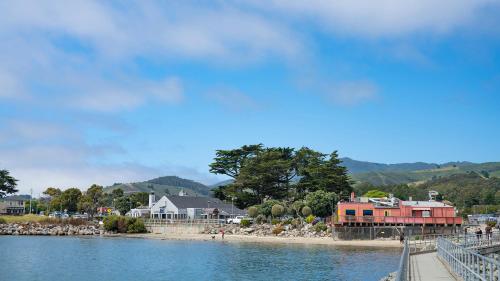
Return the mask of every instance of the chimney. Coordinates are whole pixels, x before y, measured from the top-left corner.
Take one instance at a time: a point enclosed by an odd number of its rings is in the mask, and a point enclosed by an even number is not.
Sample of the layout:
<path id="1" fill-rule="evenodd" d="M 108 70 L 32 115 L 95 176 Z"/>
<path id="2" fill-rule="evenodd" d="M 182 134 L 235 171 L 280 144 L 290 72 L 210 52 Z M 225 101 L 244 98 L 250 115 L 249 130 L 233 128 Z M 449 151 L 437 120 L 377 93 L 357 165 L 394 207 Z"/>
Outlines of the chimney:
<path id="1" fill-rule="evenodd" d="M 154 192 L 151 192 L 149 195 L 149 208 L 153 208 L 152 207 L 155 201 L 155 196 Z"/>
<path id="2" fill-rule="evenodd" d="M 355 200 L 355 193 L 353 192 L 351 192 L 350 199 L 351 202 L 354 202 Z"/>

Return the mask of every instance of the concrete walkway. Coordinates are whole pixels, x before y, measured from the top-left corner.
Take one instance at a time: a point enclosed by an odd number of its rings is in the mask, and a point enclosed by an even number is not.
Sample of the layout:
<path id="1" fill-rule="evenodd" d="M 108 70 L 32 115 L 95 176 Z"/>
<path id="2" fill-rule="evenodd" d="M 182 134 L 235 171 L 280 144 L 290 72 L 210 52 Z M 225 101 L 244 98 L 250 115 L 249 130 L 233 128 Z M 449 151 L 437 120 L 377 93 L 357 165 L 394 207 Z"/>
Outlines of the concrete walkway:
<path id="1" fill-rule="evenodd" d="M 432 253 L 412 255 L 410 257 L 411 276 L 411 280 L 420 281 L 433 281 L 456 280 L 437 257 L 437 252 Z"/>

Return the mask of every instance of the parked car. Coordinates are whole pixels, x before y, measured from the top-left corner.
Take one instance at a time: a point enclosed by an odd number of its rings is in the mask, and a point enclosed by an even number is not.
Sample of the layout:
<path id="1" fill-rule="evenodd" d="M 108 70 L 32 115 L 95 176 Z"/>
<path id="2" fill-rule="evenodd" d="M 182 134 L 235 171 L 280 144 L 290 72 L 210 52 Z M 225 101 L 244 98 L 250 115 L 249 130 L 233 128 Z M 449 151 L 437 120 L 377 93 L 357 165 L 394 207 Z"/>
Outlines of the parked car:
<path id="1" fill-rule="evenodd" d="M 237 217 L 227 219 L 227 223 L 230 224 L 240 224 L 241 222 L 241 220 L 246 219 L 244 216 L 235 216 Z"/>

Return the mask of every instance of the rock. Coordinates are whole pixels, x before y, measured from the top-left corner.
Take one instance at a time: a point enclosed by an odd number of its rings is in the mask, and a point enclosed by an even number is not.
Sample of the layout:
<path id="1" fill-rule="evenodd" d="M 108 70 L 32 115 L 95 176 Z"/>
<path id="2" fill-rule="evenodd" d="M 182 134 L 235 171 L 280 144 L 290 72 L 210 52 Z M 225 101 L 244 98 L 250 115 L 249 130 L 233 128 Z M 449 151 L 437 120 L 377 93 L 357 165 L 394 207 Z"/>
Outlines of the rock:
<path id="1" fill-rule="evenodd" d="M 255 228 L 249 227 L 247 228 L 242 229 L 243 232 L 246 233 L 251 233 L 255 231 Z"/>

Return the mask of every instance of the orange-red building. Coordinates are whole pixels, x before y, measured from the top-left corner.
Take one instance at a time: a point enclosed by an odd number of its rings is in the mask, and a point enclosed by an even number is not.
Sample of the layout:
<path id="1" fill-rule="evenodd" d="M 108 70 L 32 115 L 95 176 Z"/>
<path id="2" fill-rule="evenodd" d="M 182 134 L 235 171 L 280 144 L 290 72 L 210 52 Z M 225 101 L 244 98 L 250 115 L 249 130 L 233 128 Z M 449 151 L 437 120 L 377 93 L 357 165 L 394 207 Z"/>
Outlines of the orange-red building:
<path id="1" fill-rule="evenodd" d="M 442 202 L 432 201 L 403 201 L 396 198 L 381 199 L 369 198 L 355 198 L 352 196 L 350 202 L 339 202 L 337 205 L 337 225 L 363 226 L 380 225 L 414 225 L 445 226 L 456 226 L 462 224 L 462 218 L 456 216 L 455 208 Z"/>

